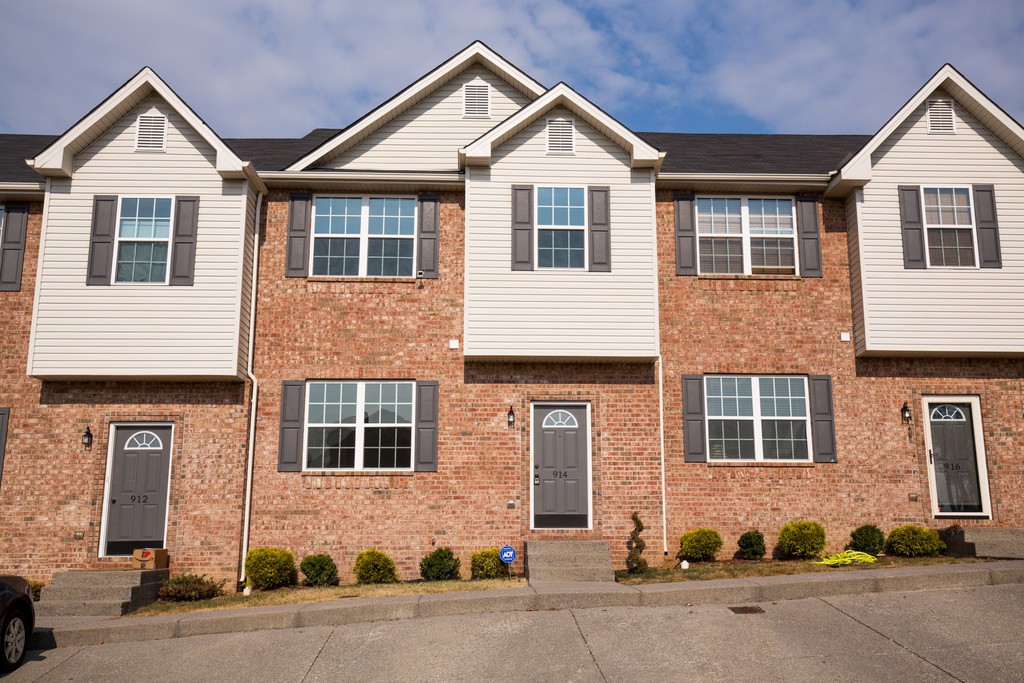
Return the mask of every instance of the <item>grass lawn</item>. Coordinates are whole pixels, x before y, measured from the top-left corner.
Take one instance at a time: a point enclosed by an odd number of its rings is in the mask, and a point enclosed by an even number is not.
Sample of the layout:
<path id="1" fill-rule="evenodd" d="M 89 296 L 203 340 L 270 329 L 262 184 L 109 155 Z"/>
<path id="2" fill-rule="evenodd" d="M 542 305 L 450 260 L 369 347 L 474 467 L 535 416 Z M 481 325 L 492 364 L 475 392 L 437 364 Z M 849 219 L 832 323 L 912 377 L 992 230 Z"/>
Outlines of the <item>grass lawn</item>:
<path id="1" fill-rule="evenodd" d="M 372 598 L 454 592 L 515 588 L 527 586 L 526 581 L 520 578 L 465 581 L 407 582 L 393 584 L 340 586 L 319 588 L 311 588 L 299 586 L 266 591 L 254 591 L 249 597 L 239 593 L 206 600 L 191 602 L 169 602 L 159 601 L 143 607 L 124 618 L 167 614 L 176 614 L 225 609 L 319 602 L 351 598 Z"/>
<path id="2" fill-rule="evenodd" d="M 616 581 L 625 585 L 734 578 L 746 578 L 796 574 L 856 571 L 885 568 L 900 568 L 959 563 L 973 563 L 986 561 L 978 558 L 934 557 L 908 558 L 881 556 L 873 563 L 844 565 L 839 567 L 831 567 L 804 560 L 768 560 L 754 561 L 738 559 L 704 563 L 692 562 L 687 570 L 669 567 L 648 569 L 645 574 L 633 575 L 623 571 L 616 571 Z"/>

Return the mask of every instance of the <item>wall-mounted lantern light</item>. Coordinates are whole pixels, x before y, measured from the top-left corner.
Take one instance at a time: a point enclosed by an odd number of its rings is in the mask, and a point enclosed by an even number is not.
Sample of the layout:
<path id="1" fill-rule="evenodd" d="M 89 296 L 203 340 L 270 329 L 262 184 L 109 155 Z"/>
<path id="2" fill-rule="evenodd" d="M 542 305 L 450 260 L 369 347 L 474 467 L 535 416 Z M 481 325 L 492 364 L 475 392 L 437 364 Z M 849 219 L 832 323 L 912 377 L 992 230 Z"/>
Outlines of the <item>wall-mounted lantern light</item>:
<path id="1" fill-rule="evenodd" d="M 912 414 L 907 402 L 905 401 L 900 411 L 900 415 L 903 423 L 910 423 L 912 419 Z"/>
<path id="2" fill-rule="evenodd" d="M 512 406 L 511 405 L 507 415 L 507 424 L 509 428 L 513 428 L 515 424 L 515 414 Z"/>
<path id="3" fill-rule="evenodd" d="M 82 445 L 87 449 L 90 448 L 93 442 L 93 435 L 89 427 L 87 426 L 85 431 L 82 436 L 81 441 Z"/>

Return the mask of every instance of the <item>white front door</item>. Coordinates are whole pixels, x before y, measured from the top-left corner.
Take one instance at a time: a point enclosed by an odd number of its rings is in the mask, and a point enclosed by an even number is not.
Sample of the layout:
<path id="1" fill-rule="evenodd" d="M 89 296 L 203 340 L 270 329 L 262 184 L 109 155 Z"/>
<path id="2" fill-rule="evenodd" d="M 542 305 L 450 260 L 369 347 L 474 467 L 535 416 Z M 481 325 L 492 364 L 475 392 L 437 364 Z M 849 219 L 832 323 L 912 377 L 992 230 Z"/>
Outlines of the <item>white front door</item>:
<path id="1" fill-rule="evenodd" d="M 980 400 L 974 396 L 928 396 L 923 399 L 929 480 L 933 513 L 938 517 L 987 517 L 991 515 L 988 480 L 981 419 Z"/>

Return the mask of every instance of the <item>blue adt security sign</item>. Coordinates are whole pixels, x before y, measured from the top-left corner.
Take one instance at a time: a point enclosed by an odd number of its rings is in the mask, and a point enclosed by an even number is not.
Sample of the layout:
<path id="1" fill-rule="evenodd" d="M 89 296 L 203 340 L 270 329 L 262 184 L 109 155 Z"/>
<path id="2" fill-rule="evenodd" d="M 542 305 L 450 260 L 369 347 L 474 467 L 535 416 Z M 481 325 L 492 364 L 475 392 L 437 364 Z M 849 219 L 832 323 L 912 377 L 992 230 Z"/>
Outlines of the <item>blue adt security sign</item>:
<path id="1" fill-rule="evenodd" d="M 517 555 L 516 550 L 512 547 L 507 545 L 500 548 L 500 558 L 502 562 L 506 564 L 510 564 L 515 561 Z"/>

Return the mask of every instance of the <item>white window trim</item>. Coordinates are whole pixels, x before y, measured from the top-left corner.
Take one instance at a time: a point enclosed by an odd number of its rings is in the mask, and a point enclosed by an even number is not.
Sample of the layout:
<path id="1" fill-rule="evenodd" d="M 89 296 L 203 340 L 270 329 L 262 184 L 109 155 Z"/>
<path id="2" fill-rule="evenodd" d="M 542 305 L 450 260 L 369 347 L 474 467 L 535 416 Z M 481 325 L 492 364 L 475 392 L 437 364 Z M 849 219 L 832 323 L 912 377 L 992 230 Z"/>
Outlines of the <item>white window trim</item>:
<path id="1" fill-rule="evenodd" d="M 697 238 L 697 262 L 698 274 L 722 276 L 754 275 L 758 277 L 787 277 L 800 276 L 799 229 L 796 212 L 796 198 L 792 196 L 717 194 L 705 194 L 694 197 L 694 231 Z M 753 273 L 751 254 L 751 238 L 789 238 L 785 235 L 752 235 L 750 225 L 748 204 L 749 200 L 790 200 L 792 208 L 794 259 L 794 274 L 783 274 Z M 739 199 L 741 203 L 741 234 L 700 234 L 697 203 L 701 199 Z M 703 273 L 700 268 L 700 239 L 742 238 L 743 273 Z"/>
<path id="2" fill-rule="evenodd" d="M 175 217 L 176 203 L 173 196 L 119 195 L 117 201 L 117 213 L 115 221 L 115 238 L 112 271 L 111 276 L 111 284 L 121 287 L 126 286 L 161 286 L 168 285 L 170 277 L 173 239 L 175 227 Z M 164 282 L 117 282 L 117 274 L 121 241 L 128 242 L 166 242 L 168 247 Z M 168 199 L 171 204 L 170 220 L 167 238 L 121 238 L 120 233 L 121 214 L 123 199 Z"/>
<path id="3" fill-rule="evenodd" d="M 926 451 L 925 455 L 931 502 L 931 512 L 935 518 L 990 518 L 992 514 L 989 482 L 980 400 L 979 396 L 957 395 L 924 395 L 921 400 L 922 413 L 925 417 L 925 439 Z M 936 491 L 935 469 L 927 454 L 932 451 L 931 423 L 928 405 L 935 402 L 952 403 L 969 403 L 971 407 L 972 428 L 975 446 L 975 455 L 977 463 L 982 505 L 982 512 L 976 513 L 952 512 L 939 512 Z"/>
<path id="4" fill-rule="evenodd" d="M 328 279 L 349 278 L 396 279 L 411 280 L 417 279 L 417 264 L 419 240 L 419 197 L 411 195 L 368 194 L 364 195 L 323 193 L 314 195 L 311 206 L 309 256 L 307 267 L 308 277 Z M 315 247 L 315 241 L 318 237 L 322 239 L 341 238 L 359 238 L 359 275 L 316 275 L 313 270 Z M 315 235 L 316 201 L 319 198 L 361 199 L 360 220 L 360 231 L 358 235 Z M 412 274 L 408 276 L 394 275 L 367 275 L 368 261 L 368 242 L 370 238 L 397 239 L 411 239 L 413 243 L 412 261 L 413 265 Z M 369 223 L 369 199 L 411 199 L 414 203 L 413 221 L 413 235 L 370 235 L 368 231 Z"/>
<path id="5" fill-rule="evenodd" d="M 139 113 L 136 119 L 136 130 L 134 151 L 139 152 L 165 152 L 167 146 L 168 126 L 169 122 L 167 117 L 162 114 L 147 114 Z M 163 125 L 163 134 L 160 147 L 140 147 L 141 131 L 141 118 L 157 118 L 162 119 Z"/>
<path id="6" fill-rule="evenodd" d="M 804 375 L 789 375 L 785 374 L 769 375 L 743 375 L 713 374 L 703 377 L 705 449 L 708 463 L 743 463 L 756 462 L 789 464 L 794 463 L 810 463 L 814 461 L 809 386 L 808 377 Z M 804 384 L 804 396 L 806 415 L 804 419 L 807 438 L 807 458 L 765 458 L 763 450 L 762 427 L 762 419 L 760 401 L 760 388 L 758 380 L 762 378 L 784 379 L 801 379 Z M 708 398 L 707 380 L 721 378 L 750 378 L 752 382 L 753 416 L 718 417 L 709 415 L 707 407 Z M 711 454 L 709 420 L 754 420 L 754 458 L 712 458 Z M 794 421 L 800 418 L 768 417 L 765 419 Z"/>
<path id="7" fill-rule="evenodd" d="M 575 156 L 576 152 L 576 119 L 571 117 L 550 117 L 546 119 L 545 134 L 545 142 L 546 154 L 550 156 Z M 571 150 L 562 150 L 552 151 L 550 144 L 550 126 L 552 122 L 569 122 L 571 131 L 570 139 L 571 145 Z"/>
<path id="8" fill-rule="evenodd" d="M 471 82 L 464 84 L 462 89 L 463 99 L 463 119 L 491 119 L 491 87 L 489 83 Z M 468 98 L 467 93 L 468 89 L 474 87 L 484 89 L 484 97 L 487 110 L 485 114 L 473 114 L 467 113 Z"/>
<path id="9" fill-rule="evenodd" d="M 927 98 L 925 106 L 927 133 L 931 135 L 953 135 L 957 133 L 955 106 L 955 101 L 951 98 L 946 97 L 942 98 Z M 951 124 L 951 130 L 932 130 L 931 107 L 931 102 L 947 102 L 949 105 Z"/>
<path id="10" fill-rule="evenodd" d="M 946 185 L 932 184 L 930 185 L 921 185 L 919 191 L 921 206 L 921 217 L 924 228 L 924 245 L 926 268 L 941 270 L 980 270 L 980 260 L 976 220 L 975 213 L 973 186 L 969 185 Z M 930 251 L 928 235 L 930 229 L 970 229 L 972 236 L 972 246 L 974 253 L 974 266 L 948 266 L 932 265 L 930 261 Z M 970 207 L 970 226 L 964 225 L 933 225 L 928 223 L 925 202 L 925 189 L 938 190 L 950 190 L 967 189 Z"/>
<path id="11" fill-rule="evenodd" d="M 535 271 L 546 272 L 587 272 L 589 268 L 589 233 L 590 217 L 589 194 L 586 186 L 570 185 L 545 183 L 533 185 L 533 245 L 533 265 Z M 556 189 L 583 189 L 584 226 L 540 226 L 538 221 L 539 213 L 539 191 L 541 187 Z M 548 230 L 574 230 L 583 232 L 584 237 L 583 242 L 584 246 L 583 265 L 579 267 L 539 267 L 539 233 L 541 229 Z"/>
<path id="12" fill-rule="evenodd" d="M 411 380 L 374 379 L 370 380 L 335 380 L 318 379 L 306 381 L 303 418 L 303 436 L 302 461 L 303 471 L 314 472 L 378 472 L 385 473 L 414 471 L 416 460 L 416 382 Z M 312 468 L 307 466 L 308 458 L 308 436 L 310 427 L 356 427 L 356 437 L 354 468 Z M 363 468 L 365 437 L 365 427 L 406 427 L 410 427 L 410 466 L 405 468 Z M 372 423 L 365 422 L 365 388 L 367 383 L 408 384 L 412 386 L 412 411 L 411 420 L 408 425 Z M 309 386 L 316 383 L 331 384 L 357 384 L 356 422 L 352 424 L 324 423 L 312 423 L 308 421 L 310 395 Z"/>

